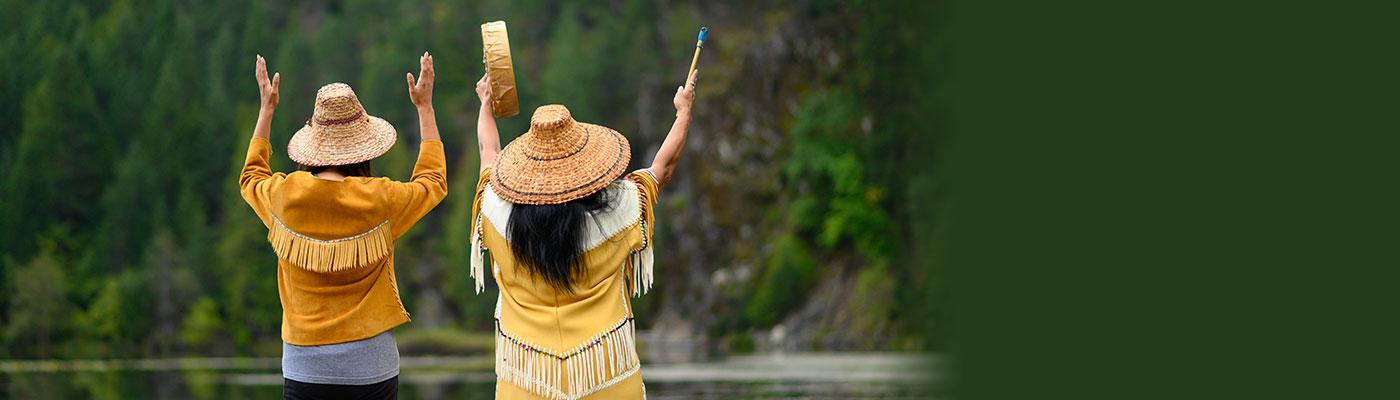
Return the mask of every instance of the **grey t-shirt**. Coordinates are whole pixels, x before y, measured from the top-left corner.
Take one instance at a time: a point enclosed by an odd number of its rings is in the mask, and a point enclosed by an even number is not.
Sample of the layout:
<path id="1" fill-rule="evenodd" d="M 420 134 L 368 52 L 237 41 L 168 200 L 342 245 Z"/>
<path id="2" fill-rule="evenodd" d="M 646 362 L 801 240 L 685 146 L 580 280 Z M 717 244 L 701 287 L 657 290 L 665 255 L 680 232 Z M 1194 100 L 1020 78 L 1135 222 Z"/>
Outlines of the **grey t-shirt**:
<path id="1" fill-rule="evenodd" d="M 382 382 L 398 375 L 400 365 L 396 341 L 391 331 L 386 331 L 373 337 L 357 341 L 317 346 L 300 346 L 283 343 L 282 369 L 284 378 L 306 383 L 348 385 L 364 385 Z"/>

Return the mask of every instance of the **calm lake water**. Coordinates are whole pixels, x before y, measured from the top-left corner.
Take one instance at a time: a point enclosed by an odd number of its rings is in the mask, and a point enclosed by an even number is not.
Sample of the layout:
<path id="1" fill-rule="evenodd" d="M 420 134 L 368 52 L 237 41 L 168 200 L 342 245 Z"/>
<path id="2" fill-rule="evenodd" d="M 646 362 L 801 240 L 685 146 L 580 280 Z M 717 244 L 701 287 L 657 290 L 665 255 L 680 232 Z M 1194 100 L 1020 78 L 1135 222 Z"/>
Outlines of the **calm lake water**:
<path id="1" fill-rule="evenodd" d="M 882 353 L 822 353 L 731 357 L 710 362 L 686 364 L 644 364 L 642 371 L 650 399 L 941 399 L 943 362 L 938 357 Z M 225 359 L 150 360 L 116 363 L 5 364 L 0 373 L 0 397 L 18 399 L 280 399 L 281 381 L 277 359 Z M 399 395 L 401 399 L 493 399 L 495 381 L 488 358 L 476 357 L 454 358 L 413 357 L 404 359 Z"/>

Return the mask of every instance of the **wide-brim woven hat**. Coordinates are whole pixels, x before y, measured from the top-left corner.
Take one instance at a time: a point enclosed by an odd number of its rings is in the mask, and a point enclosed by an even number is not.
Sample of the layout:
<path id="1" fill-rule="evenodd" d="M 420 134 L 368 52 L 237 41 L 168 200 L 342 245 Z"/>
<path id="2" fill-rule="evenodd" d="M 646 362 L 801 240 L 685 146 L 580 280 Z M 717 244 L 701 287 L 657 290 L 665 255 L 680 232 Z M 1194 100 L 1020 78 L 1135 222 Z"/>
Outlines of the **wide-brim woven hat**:
<path id="1" fill-rule="evenodd" d="M 367 114 L 350 86 L 343 83 L 331 83 L 318 89 L 313 115 L 301 129 L 294 134 L 288 145 L 288 156 L 297 163 L 308 166 L 329 166 L 353 164 L 374 159 L 388 151 L 396 141 L 396 129 L 384 119 Z"/>
<path id="2" fill-rule="evenodd" d="M 512 203 L 538 205 L 563 203 L 585 197 L 603 189 L 622 176 L 630 160 L 630 144 L 620 132 L 603 126 L 575 121 L 567 108 L 561 105 L 546 105 L 538 108 L 532 116 L 530 129 L 505 147 L 500 154 L 490 182 L 494 191 L 502 198 Z"/>

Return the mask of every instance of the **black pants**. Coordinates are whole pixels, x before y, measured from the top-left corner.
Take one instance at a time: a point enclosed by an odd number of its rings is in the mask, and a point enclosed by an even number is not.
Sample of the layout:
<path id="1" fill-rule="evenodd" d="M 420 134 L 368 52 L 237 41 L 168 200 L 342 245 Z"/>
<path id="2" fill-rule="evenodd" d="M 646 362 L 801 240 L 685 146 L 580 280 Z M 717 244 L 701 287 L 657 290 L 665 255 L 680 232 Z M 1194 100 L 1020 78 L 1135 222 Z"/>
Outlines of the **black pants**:
<path id="1" fill-rule="evenodd" d="M 370 400 L 386 399 L 395 400 L 397 396 L 399 378 L 396 376 L 382 382 L 366 385 L 344 385 L 305 383 L 284 378 L 283 400 L 306 400 L 339 399 Z"/>

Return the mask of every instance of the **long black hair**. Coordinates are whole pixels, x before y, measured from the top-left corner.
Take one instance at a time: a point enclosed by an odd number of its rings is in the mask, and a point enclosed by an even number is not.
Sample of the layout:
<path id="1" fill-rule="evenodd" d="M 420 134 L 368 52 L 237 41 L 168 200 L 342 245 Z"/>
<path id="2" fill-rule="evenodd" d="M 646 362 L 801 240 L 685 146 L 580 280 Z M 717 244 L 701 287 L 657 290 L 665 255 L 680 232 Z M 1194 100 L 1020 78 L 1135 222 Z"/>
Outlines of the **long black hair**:
<path id="1" fill-rule="evenodd" d="M 583 260 L 584 251 L 582 239 L 587 219 L 611 206 L 608 190 L 604 189 L 582 198 L 559 204 L 541 205 L 514 204 L 506 227 L 511 239 L 509 243 L 517 262 L 533 275 L 544 279 L 551 287 L 566 293 L 573 293 L 573 282 L 582 276 L 586 269 Z"/>
<path id="2" fill-rule="evenodd" d="M 353 176 L 364 177 L 373 177 L 373 172 L 371 166 L 370 161 L 364 161 L 358 163 L 334 166 L 315 166 L 299 165 L 299 170 L 307 171 L 314 175 L 331 168 L 335 169 L 343 175 L 349 177 Z"/>

